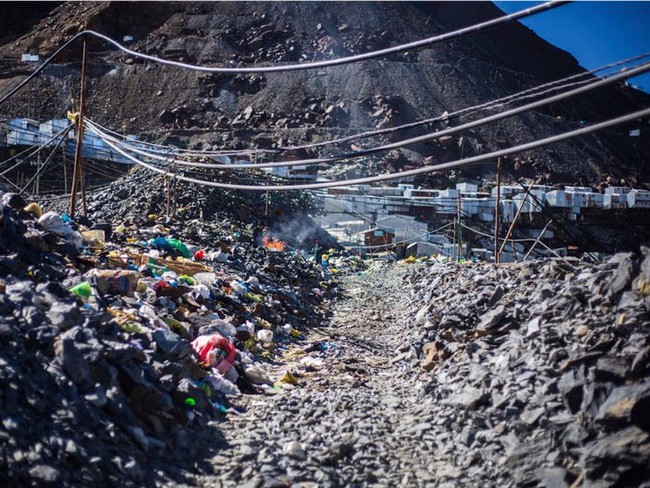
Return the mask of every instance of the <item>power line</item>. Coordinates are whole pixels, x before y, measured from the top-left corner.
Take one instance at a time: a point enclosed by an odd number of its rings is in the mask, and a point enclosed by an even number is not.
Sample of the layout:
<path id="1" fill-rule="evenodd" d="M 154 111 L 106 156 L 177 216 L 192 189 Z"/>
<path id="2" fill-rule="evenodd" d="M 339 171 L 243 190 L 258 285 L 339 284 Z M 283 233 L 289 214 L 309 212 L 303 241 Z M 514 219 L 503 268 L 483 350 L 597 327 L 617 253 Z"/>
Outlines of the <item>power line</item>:
<path id="1" fill-rule="evenodd" d="M 56 152 L 64 141 L 67 135 L 73 127 L 73 125 L 69 125 L 65 130 L 61 138 L 57 143 L 52 151 L 48 157 L 45 161 L 37 170 L 30 180 L 27 182 L 19 193 L 20 194 L 26 191 L 30 184 L 43 173 L 47 165 L 54 156 Z"/>
<path id="2" fill-rule="evenodd" d="M 48 146 L 48 145 L 70 129 L 70 125 L 61 131 L 53 136 L 27 156 L 9 169 L 7 169 L 0 173 L 0 176 L 3 176 L 22 164 L 27 160 L 41 151 Z M 6 164 L 19 156 L 20 155 L 16 155 L 0 163 L 0 165 Z"/>
<path id="3" fill-rule="evenodd" d="M 588 71 L 576 74 L 515 93 L 510 95 L 445 114 L 393 127 L 368 131 L 340 138 L 317 143 L 294 146 L 286 146 L 276 149 L 284 151 L 306 149 L 335 144 L 399 131 L 446 120 L 473 113 L 482 110 L 491 109 L 517 101 L 537 96 L 557 90 L 583 84 L 595 82 L 598 78 L 560 85 L 562 83 L 593 74 L 649 57 L 650 52 L 649 52 Z M 276 150 L 268 150 L 272 152 Z"/>
<path id="4" fill-rule="evenodd" d="M 328 157 L 312 158 L 295 161 L 286 161 L 256 164 L 252 163 L 218 164 L 191 162 L 184 161 L 151 154 L 136 148 L 130 148 L 131 151 L 151 158 L 183 166 L 226 169 L 262 168 L 285 167 L 331 163 L 387 151 L 405 146 L 438 138 L 476 127 L 568 98 L 599 88 L 612 83 L 650 71 L 650 61 L 629 70 L 622 71 L 617 74 L 589 85 L 578 88 L 515 108 L 454 127 L 403 140 L 397 142 Z M 101 137 L 100 132 L 91 121 L 87 121 L 89 127 Z M 106 138 L 102 138 L 103 142 L 109 143 Z"/>
<path id="5" fill-rule="evenodd" d="M 132 156 L 116 146 L 111 142 L 105 141 L 117 151 L 132 161 L 153 171 L 184 181 L 212 187 L 234 189 L 260 191 L 278 191 L 301 190 L 345 186 L 394 180 L 441 170 L 466 166 L 539 147 L 569 139 L 646 117 L 650 115 L 650 107 L 632 113 L 578 129 L 494 152 L 454 161 L 400 172 L 354 179 L 334 181 L 319 183 L 284 185 L 234 185 L 185 177 L 168 171 L 162 170 L 153 165 L 144 162 Z"/>
<path id="6" fill-rule="evenodd" d="M 447 33 L 420 40 L 366 53 L 335 59 L 308 63 L 271 66 L 236 67 L 232 68 L 220 67 L 209 67 L 163 59 L 155 56 L 139 53 L 129 49 L 110 38 L 104 35 L 91 30 L 85 30 L 81 34 L 90 34 L 114 46 L 119 50 L 134 57 L 166 65 L 178 67 L 202 72 L 240 74 L 279 72 L 321 68 L 351 63 L 384 56 L 426 46 L 483 30 L 490 27 L 514 20 L 520 19 L 570 3 L 566 1 L 550 1 L 545 3 L 507 15 L 476 24 Z"/>
<path id="7" fill-rule="evenodd" d="M 241 73 L 257 73 L 290 71 L 319 68 L 344 64 L 370 59 L 429 45 L 485 29 L 506 22 L 523 18 L 570 3 L 570 1 L 550 1 L 543 4 L 487 21 L 444 34 L 384 49 L 346 57 L 324 61 L 289 65 L 240 68 L 209 67 L 201 66 L 164 59 L 130 50 L 116 41 L 104 35 L 92 30 L 85 30 L 75 35 L 65 43 L 50 57 L 24 80 L 6 94 L 0 98 L 0 105 L 12 96 L 30 81 L 58 56 L 63 50 L 80 37 L 90 35 L 102 40 L 114 46 L 119 50 L 134 57 L 144 59 L 158 63 L 203 72 L 240 74 Z"/>
<path id="8" fill-rule="evenodd" d="M 566 82 L 580 78 L 643 59 L 650 56 L 649 52 L 620 61 L 615 62 L 592 70 L 579 73 L 518 92 L 504 97 L 468 107 L 449 113 L 389 128 L 371 130 L 317 143 L 312 143 L 294 146 L 283 146 L 275 148 L 256 148 L 237 150 L 203 151 L 183 149 L 168 145 L 162 145 L 144 141 L 137 141 L 137 144 L 149 146 L 157 148 L 171 150 L 180 155 L 217 156 L 225 156 L 248 155 L 264 153 L 276 154 L 283 151 L 292 151 L 315 148 L 365 138 L 391 133 L 458 117 L 462 115 L 467 115 L 482 110 L 492 109 L 498 106 L 542 95 L 549 92 L 584 84 L 592 83 L 598 80 L 597 78 L 570 83 Z M 116 137 L 124 137 L 119 133 L 109 129 L 94 121 L 92 122 L 106 132 Z"/>

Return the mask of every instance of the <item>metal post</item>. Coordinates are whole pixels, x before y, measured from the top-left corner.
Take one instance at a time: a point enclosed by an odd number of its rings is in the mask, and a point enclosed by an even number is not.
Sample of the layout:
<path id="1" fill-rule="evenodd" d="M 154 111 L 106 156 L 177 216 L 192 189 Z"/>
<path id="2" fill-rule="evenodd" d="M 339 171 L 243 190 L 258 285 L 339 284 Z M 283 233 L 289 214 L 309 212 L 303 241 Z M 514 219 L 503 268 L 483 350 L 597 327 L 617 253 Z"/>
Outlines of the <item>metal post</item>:
<path id="1" fill-rule="evenodd" d="M 170 215 L 171 195 L 171 184 L 170 177 L 166 176 L 167 199 L 166 217 L 167 215 L 168 219 Z"/>
<path id="2" fill-rule="evenodd" d="M 457 215 L 454 220 L 453 238 L 452 247 L 452 258 L 455 258 L 456 254 L 456 249 L 457 229 L 457 224 L 458 226 L 457 219 Z"/>
<path id="3" fill-rule="evenodd" d="M 496 173 L 496 185 L 497 191 L 495 209 L 495 218 L 494 245 L 494 257 L 495 263 L 499 263 L 499 248 L 498 243 L 499 229 L 499 225 L 500 189 L 500 170 L 501 158 L 498 158 L 497 162 Z"/>
<path id="4" fill-rule="evenodd" d="M 76 124 L 77 136 L 73 175 L 72 190 L 70 206 L 70 216 L 74 217 L 77 200 L 77 185 L 81 176 L 82 180 L 82 198 L 84 201 L 84 213 L 85 211 L 85 190 L 83 190 L 82 148 L 83 132 L 83 119 L 85 104 L 86 72 L 87 72 L 87 36 L 84 34 L 83 46 L 81 79 L 80 98 L 80 107 L 78 116 L 76 118 Z"/>
<path id="5" fill-rule="evenodd" d="M 65 144 L 62 150 L 63 173 L 64 179 L 64 194 L 66 194 L 68 190 L 67 189 L 67 163 L 65 155 Z"/>
<path id="6" fill-rule="evenodd" d="M 270 197 L 268 189 L 266 193 L 265 212 L 265 220 L 267 227 L 269 224 L 269 206 L 270 200 L 269 202 Z"/>

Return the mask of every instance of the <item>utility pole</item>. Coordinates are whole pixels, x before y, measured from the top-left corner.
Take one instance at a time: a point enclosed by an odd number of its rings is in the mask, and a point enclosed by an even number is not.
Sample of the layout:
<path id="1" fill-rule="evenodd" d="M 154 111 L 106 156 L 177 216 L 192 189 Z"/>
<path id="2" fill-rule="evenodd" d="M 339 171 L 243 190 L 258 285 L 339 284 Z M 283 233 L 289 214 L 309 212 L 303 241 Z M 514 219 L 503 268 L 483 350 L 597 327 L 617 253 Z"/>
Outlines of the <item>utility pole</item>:
<path id="1" fill-rule="evenodd" d="M 83 167 L 82 152 L 83 130 L 83 120 L 85 105 L 85 96 L 87 65 L 87 35 L 84 35 L 83 46 L 82 63 L 79 112 L 75 118 L 77 136 L 75 156 L 73 170 L 73 174 L 72 189 L 70 207 L 70 216 L 74 218 L 77 200 L 77 184 L 81 178 L 82 198 L 83 202 L 84 216 L 87 212 L 85 197 L 85 188 L 83 182 Z"/>
<path id="2" fill-rule="evenodd" d="M 62 152 L 63 171 L 64 183 L 64 194 L 67 193 L 67 168 L 66 170 L 67 164 L 65 154 L 66 150 L 65 147 L 65 143 Z"/>
<path id="3" fill-rule="evenodd" d="M 535 183 L 531 183 L 527 189 L 525 189 L 525 193 L 520 206 L 517 211 L 509 228 L 499 251 L 499 254 L 501 254 L 505 248 L 520 215 L 523 209 L 531 190 Z"/>
<path id="4" fill-rule="evenodd" d="M 168 219 L 170 215 L 171 195 L 171 185 L 170 176 L 166 176 L 166 179 L 167 196 L 166 215 Z"/>
<path id="5" fill-rule="evenodd" d="M 265 211 L 265 218 L 266 226 L 269 226 L 269 211 L 270 197 L 268 189 L 266 192 Z"/>
<path id="6" fill-rule="evenodd" d="M 461 193 L 458 189 L 457 206 L 457 221 L 458 243 L 458 259 L 460 260 L 462 256 L 462 235 L 461 212 Z"/>
<path id="7" fill-rule="evenodd" d="M 35 184 L 35 189 L 34 193 L 37 197 L 39 195 L 40 187 L 40 174 L 42 166 L 41 157 L 40 153 L 39 153 L 37 161 L 37 168 Z"/>
<path id="8" fill-rule="evenodd" d="M 498 158 L 497 162 L 496 173 L 496 187 L 497 191 L 496 195 L 495 214 L 495 220 L 494 227 L 495 225 L 494 238 L 494 259 L 495 263 L 499 263 L 499 248 L 498 243 L 499 229 L 499 225 L 500 191 L 500 170 L 501 158 Z"/>

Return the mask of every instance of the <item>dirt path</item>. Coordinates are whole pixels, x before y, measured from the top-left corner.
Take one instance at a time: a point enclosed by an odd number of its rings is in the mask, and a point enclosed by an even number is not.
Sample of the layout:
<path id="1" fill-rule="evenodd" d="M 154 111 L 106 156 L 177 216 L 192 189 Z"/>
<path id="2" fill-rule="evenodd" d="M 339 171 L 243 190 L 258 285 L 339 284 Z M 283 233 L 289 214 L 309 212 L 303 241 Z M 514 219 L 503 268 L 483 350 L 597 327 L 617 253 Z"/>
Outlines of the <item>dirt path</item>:
<path id="1" fill-rule="evenodd" d="M 353 275 L 342 278 L 342 297 L 336 304 L 331 324 L 310 334 L 308 343 L 321 345 L 319 349 L 294 358 L 295 372 L 301 372 L 298 385 L 275 394 L 249 398 L 248 411 L 243 416 L 229 416 L 228 424 L 222 427 L 230 447 L 212 460 L 218 474 L 196 480 L 202 486 L 421 486 L 433 481 L 440 469 L 445 468 L 444 452 L 438 448 L 434 463 L 433 451 L 436 447 L 433 420 L 428 413 L 424 384 L 408 360 L 408 351 L 399 351 L 405 337 L 404 306 L 408 303 L 399 266 L 387 266 L 372 270 L 363 275 Z"/>

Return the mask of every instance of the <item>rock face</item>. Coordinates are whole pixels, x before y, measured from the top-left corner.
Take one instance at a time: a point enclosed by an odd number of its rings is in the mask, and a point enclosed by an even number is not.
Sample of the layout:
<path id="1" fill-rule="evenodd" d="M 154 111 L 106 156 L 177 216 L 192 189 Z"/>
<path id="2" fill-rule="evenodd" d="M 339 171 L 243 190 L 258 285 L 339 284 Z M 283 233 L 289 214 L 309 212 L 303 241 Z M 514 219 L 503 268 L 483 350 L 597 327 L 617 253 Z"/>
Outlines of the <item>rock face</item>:
<path id="1" fill-rule="evenodd" d="M 375 128 L 390 127 L 475 105 L 581 71 L 574 58 L 544 41 L 516 22 L 446 42 L 377 60 L 324 69 L 285 73 L 234 75 L 211 75 L 130 60 L 92 41 L 87 115 L 115 130 L 149 134 L 150 138 L 186 143 L 197 148 L 268 148 L 320 141 Z M 370 51 L 436 35 L 502 15 L 494 5 L 483 1 L 470 5 L 453 2 L 344 2 L 340 3 L 288 2 L 169 2 L 154 4 L 105 2 L 83 4 L 63 3 L 22 35 L 14 33 L 0 51 L 5 58 L 31 51 L 46 56 L 85 25 L 120 41 L 126 36 L 134 37 L 129 48 L 167 58 L 205 65 L 252 65 L 306 62 Z M 372 158 L 366 163 L 387 161 L 391 170 L 422 164 L 426 156 L 437 162 L 468 156 L 551 135 L 647 105 L 649 95 L 618 85 L 466 133 L 444 141 L 424 143 Z M 598 183 L 608 178 L 648 181 L 647 164 L 643 164 L 650 142 L 645 132 L 630 145 L 627 130 L 637 127 L 623 127 L 517 156 L 503 168 L 557 182 Z M 49 70 L 0 108 L 2 117 L 22 116 L 26 105 L 35 119 L 62 117 L 69 108 L 70 89 L 77 93 L 79 49 L 79 45 L 65 52 Z M 357 142 L 355 147 L 363 147 L 423 133 L 432 127 L 421 128 Z M 10 70 L 0 82 L 0 90 L 15 83 Z M 481 174 L 487 167 L 465 170 L 467 177 Z M 334 153 L 352 149 L 348 143 L 328 151 Z M 562 7 L 544 15 L 563 15 Z"/>

